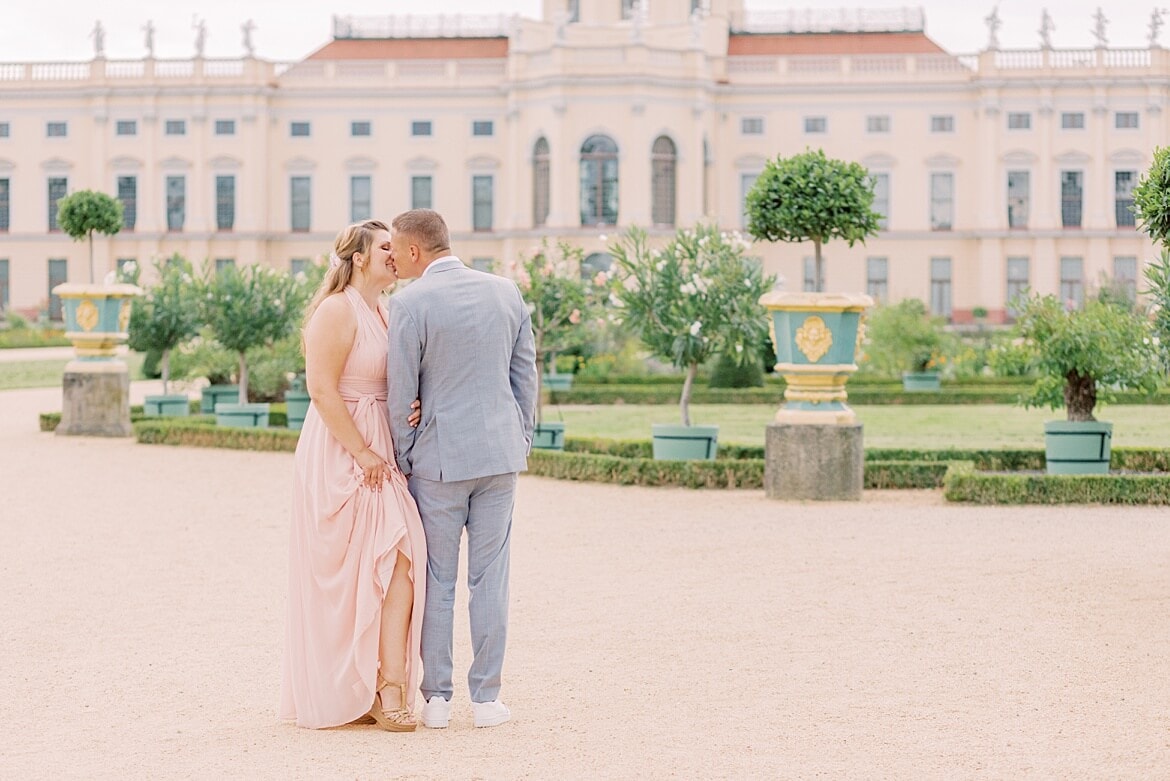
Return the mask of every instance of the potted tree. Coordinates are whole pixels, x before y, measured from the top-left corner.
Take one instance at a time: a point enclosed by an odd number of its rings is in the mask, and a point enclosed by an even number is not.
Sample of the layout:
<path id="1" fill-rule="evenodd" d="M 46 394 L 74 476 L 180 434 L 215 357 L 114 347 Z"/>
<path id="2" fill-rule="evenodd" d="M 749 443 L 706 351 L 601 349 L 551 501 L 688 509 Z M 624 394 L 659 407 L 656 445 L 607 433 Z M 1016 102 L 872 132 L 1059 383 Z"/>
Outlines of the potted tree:
<path id="1" fill-rule="evenodd" d="M 1134 191 L 1134 211 L 1138 219 L 1139 227 L 1149 235 L 1154 242 L 1162 246 L 1160 259 L 1147 265 L 1144 276 L 1147 286 L 1145 292 L 1150 298 L 1155 338 L 1160 346 L 1164 370 L 1170 372 L 1170 147 L 1157 147 L 1154 152 L 1153 161 L 1148 171 L 1143 175 Z"/>
<path id="2" fill-rule="evenodd" d="M 873 181 L 867 169 L 857 163 L 827 158 L 822 150 L 807 150 L 799 155 L 769 161 L 746 197 L 747 231 L 757 240 L 792 242 L 814 242 L 815 292 L 771 292 L 760 300 L 771 314 L 777 361 L 776 370 L 786 378 L 785 406 L 777 415 L 777 422 L 841 425 L 855 423 L 855 416 L 846 404 L 845 382 L 856 369 L 855 350 L 862 313 L 874 303 L 867 294 L 824 294 L 822 245 L 833 239 L 844 239 L 850 246 L 878 233 L 880 215 L 873 211 Z"/>
<path id="3" fill-rule="evenodd" d="M 301 314 L 303 302 L 299 286 L 291 275 L 262 265 L 254 264 L 241 268 L 232 266 L 216 271 L 208 267 L 204 273 L 206 292 L 203 301 L 203 318 L 210 326 L 218 342 L 238 356 L 238 400 L 237 404 L 217 403 L 215 409 L 217 424 L 227 426 L 264 427 L 268 426 L 268 403 L 248 404 L 248 368 L 246 354 L 251 348 L 269 345 L 292 332 Z"/>
<path id="4" fill-rule="evenodd" d="M 91 284 L 95 283 L 93 244 L 93 236 L 95 232 L 111 236 L 120 232 L 123 226 L 123 208 L 121 202 L 107 194 L 91 190 L 81 190 L 66 196 L 58 201 L 58 224 L 64 232 L 76 241 L 87 239 L 89 247 L 89 280 Z"/>
<path id="5" fill-rule="evenodd" d="M 942 318 L 929 316 L 924 303 L 917 299 L 905 299 L 900 302 L 875 308 L 867 317 L 864 340 L 865 362 L 879 374 L 901 376 L 904 390 L 908 392 L 935 391 L 940 390 L 940 369 L 946 362 Z"/>
<path id="6" fill-rule="evenodd" d="M 1067 409 L 1067 420 L 1045 423 L 1047 472 L 1051 474 L 1103 474 L 1109 471 L 1112 424 L 1094 418 L 1096 404 L 1112 402 L 1120 389 L 1153 393 L 1163 375 L 1149 320 L 1140 313 L 1109 300 L 1091 300 L 1083 310 L 1067 309 L 1055 295 L 1024 298 L 1014 305 L 1019 314 L 1015 327 L 1018 339 L 992 352 L 993 367 L 1005 373 L 1018 373 L 1022 369 L 1037 376 L 1034 386 L 1021 400 L 1024 405 Z"/>
<path id="7" fill-rule="evenodd" d="M 564 422 L 550 422 L 543 419 L 543 388 L 567 390 L 572 374 L 563 379 L 555 371 L 555 356 L 558 352 L 580 345 L 586 338 L 585 324 L 594 305 L 593 282 L 604 285 L 607 280 L 603 274 L 591 282 L 582 280 L 580 274 L 582 249 L 558 241 L 556 257 L 552 256 L 546 241 L 540 248 L 521 264 L 513 267 L 517 283 L 530 310 L 538 365 L 541 369 L 538 373 L 537 415 L 533 443 L 534 448 L 561 450 L 564 446 Z"/>
<path id="8" fill-rule="evenodd" d="M 144 399 L 144 410 L 147 415 L 186 416 L 190 410 L 187 394 L 169 394 L 172 351 L 181 343 L 194 336 L 199 323 L 198 299 L 190 263 L 176 254 L 165 262 L 154 264 L 157 282 L 147 290 L 145 296 L 136 300 L 132 307 L 129 328 L 129 347 L 140 352 L 156 351 L 161 354 L 162 395 L 147 395 Z M 137 280 L 138 268 L 127 264 L 122 271 Z"/>
<path id="9" fill-rule="evenodd" d="M 758 300 L 775 280 L 764 277 L 760 266 L 743 256 L 750 244 L 739 236 L 720 231 L 716 226 L 700 225 L 692 229 L 680 229 L 662 249 L 650 249 L 645 231 L 632 227 L 610 250 L 615 260 L 611 302 L 621 310 L 621 319 L 655 356 L 686 372 L 679 401 L 681 425 L 652 424 L 654 457 L 664 459 L 713 459 L 716 455 L 718 426 L 692 426 L 689 405 L 698 367 L 713 356 L 752 347 L 764 338 L 768 322 Z"/>

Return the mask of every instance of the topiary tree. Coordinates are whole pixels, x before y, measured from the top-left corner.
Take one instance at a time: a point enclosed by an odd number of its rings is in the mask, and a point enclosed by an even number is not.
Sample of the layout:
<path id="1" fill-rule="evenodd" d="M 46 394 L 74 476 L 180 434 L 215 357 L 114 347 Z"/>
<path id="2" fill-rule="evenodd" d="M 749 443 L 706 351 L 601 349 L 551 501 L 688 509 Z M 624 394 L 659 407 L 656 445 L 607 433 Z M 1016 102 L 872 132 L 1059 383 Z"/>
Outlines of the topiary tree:
<path id="1" fill-rule="evenodd" d="M 66 196 L 58 201 L 58 223 L 63 231 L 76 241 L 87 239 L 89 244 L 89 280 L 92 284 L 95 280 L 93 250 L 93 236 L 95 232 L 111 236 L 116 234 L 123 228 L 123 208 L 120 201 L 104 193 L 91 190 L 81 190 Z"/>
<path id="2" fill-rule="evenodd" d="M 1144 274 L 1147 287 L 1143 292 L 1150 296 L 1152 317 L 1156 337 L 1160 343 L 1162 361 L 1164 370 L 1170 371 L 1170 147 L 1157 147 L 1154 152 L 1153 162 L 1134 189 L 1134 209 L 1140 229 L 1146 232 L 1154 242 L 1162 246 L 1161 259 L 1147 265 Z"/>
<path id="3" fill-rule="evenodd" d="M 820 149 L 769 161 L 746 197 L 747 230 L 756 240 L 795 242 L 813 241 L 815 257 L 815 285 L 817 292 L 824 289 L 822 245 L 833 239 L 844 239 L 850 246 L 878 233 L 880 215 L 872 210 L 874 196 L 873 181 L 867 169 L 858 163 L 826 158 L 824 151 Z"/>
<path id="4" fill-rule="evenodd" d="M 159 281 L 147 290 L 146 295 L 138 298 L 133 303 L 129 325 L 129 348 L 142 352 L 154 351 L 161 354 L 161 376 L 164 395 L 168 393 L 171 351 L 181 343 L 195 335 L 199 325 L 199 303 L 196 282 L 193 276 L 191 264 L 178 254 L 166 261 L 153 264 Z"/>
<path id="5" fill-rule="evenodd" d="M 203 275 L 204 294 L 201 303 L 202 317 L 211 327 L 218 342 L 238 355 L 239 404 L 248 401 L 248 369 L 246 355 L 250 349 L 270 345 L 293 332 L 301 317 L 305 301 L 303 288 L 291 274 L 253 263 L 241 269 L 231 265 L 219 271 L 206 266 Z"/>

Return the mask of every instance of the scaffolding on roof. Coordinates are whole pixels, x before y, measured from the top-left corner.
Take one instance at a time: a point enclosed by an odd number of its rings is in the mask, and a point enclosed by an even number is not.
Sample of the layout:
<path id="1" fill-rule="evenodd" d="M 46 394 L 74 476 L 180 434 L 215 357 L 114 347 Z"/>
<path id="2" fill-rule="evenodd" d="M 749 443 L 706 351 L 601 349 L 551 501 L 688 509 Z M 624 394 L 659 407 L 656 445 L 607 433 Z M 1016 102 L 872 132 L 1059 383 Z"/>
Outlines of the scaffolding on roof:
<path id="1" fill-rule="evenodd" d="M 353 39 L 411 39 L 444 38 L 507 37 L 513 23 L 512 17 L 504 14 L 481 15 L 461 14 L 440 15 L 333 16 L 333 36 L 334 40 Z"/>
<path id="2" fill-rule="evenodd" d="M 889 8 L 790 9 L 781 11 L 756 11 L 746 10 L 734 15 L 731 20 L 731 33 L 777 34 L 925 32 L 925 19 L 922 7 Z"/>

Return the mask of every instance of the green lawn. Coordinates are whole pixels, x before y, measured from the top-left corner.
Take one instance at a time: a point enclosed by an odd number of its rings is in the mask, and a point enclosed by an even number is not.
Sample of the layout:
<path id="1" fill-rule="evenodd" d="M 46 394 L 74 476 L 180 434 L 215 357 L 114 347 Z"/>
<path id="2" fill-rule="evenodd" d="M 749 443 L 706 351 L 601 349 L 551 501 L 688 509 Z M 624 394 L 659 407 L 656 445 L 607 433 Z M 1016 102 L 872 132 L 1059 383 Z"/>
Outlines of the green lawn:
<path id="1" fill-rule="evenodd" d="M 1043 448 L 1043 421 L 1064 418 L 1063 411 L 1038 410 L 1002 405 L 884 405 L 854 407 L 864 427 L 865 445 L 872 447 L 930 448 Z M 678 406 L 656 405 L 566 406 L 544 405 L 544 420 L 565 422 L 567 436 L 594 436 L 648 440 L 651 423 L 680 423 Z M 1170 448 L 1170 405 L 1147 406 L 1121 405 L 1098 409 L 1097 418 L 1114 423 L 1113 445 Z M 765 428 L 777 410 L 769 405 L 691 405 L 692 423 L 720 425 L 719 440 L 724 443 L 763 445 Z"/>
<path id="2" fill-rule="evenodd" d="M 69 360 L 50 360 L 46 361 L 30 361 L 0 362 L 0 390 L 60 386 L 62 382 L 65 367 Z M 143 379 L 141 371 L 144 356 L 140 353 L 131 353 L 125 357 L 132 381 Z"/>

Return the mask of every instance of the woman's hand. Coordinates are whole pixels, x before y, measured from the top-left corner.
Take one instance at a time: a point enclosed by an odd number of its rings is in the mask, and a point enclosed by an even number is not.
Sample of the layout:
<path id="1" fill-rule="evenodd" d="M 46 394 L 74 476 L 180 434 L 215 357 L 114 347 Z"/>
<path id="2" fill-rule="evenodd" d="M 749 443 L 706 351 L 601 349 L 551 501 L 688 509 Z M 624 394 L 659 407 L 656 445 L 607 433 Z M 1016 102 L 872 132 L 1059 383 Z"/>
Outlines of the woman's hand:
<path id="1" fill-rule="evenodd" d="M 411 427 L 416 427 L 419 425 L 421 418 L 421 403 L 419 399 L 415 399 L 411 405 L 412 411 L 409 415 L 407 421 Z"/>
<path id="2" fill-rule="evenodd" d="M 391 478 L 391 468 L 386 459 L 370 449 L 365 449 L 354 458 L 363 472 L 362 485 L 380 492 L 383 483 Z"/>

